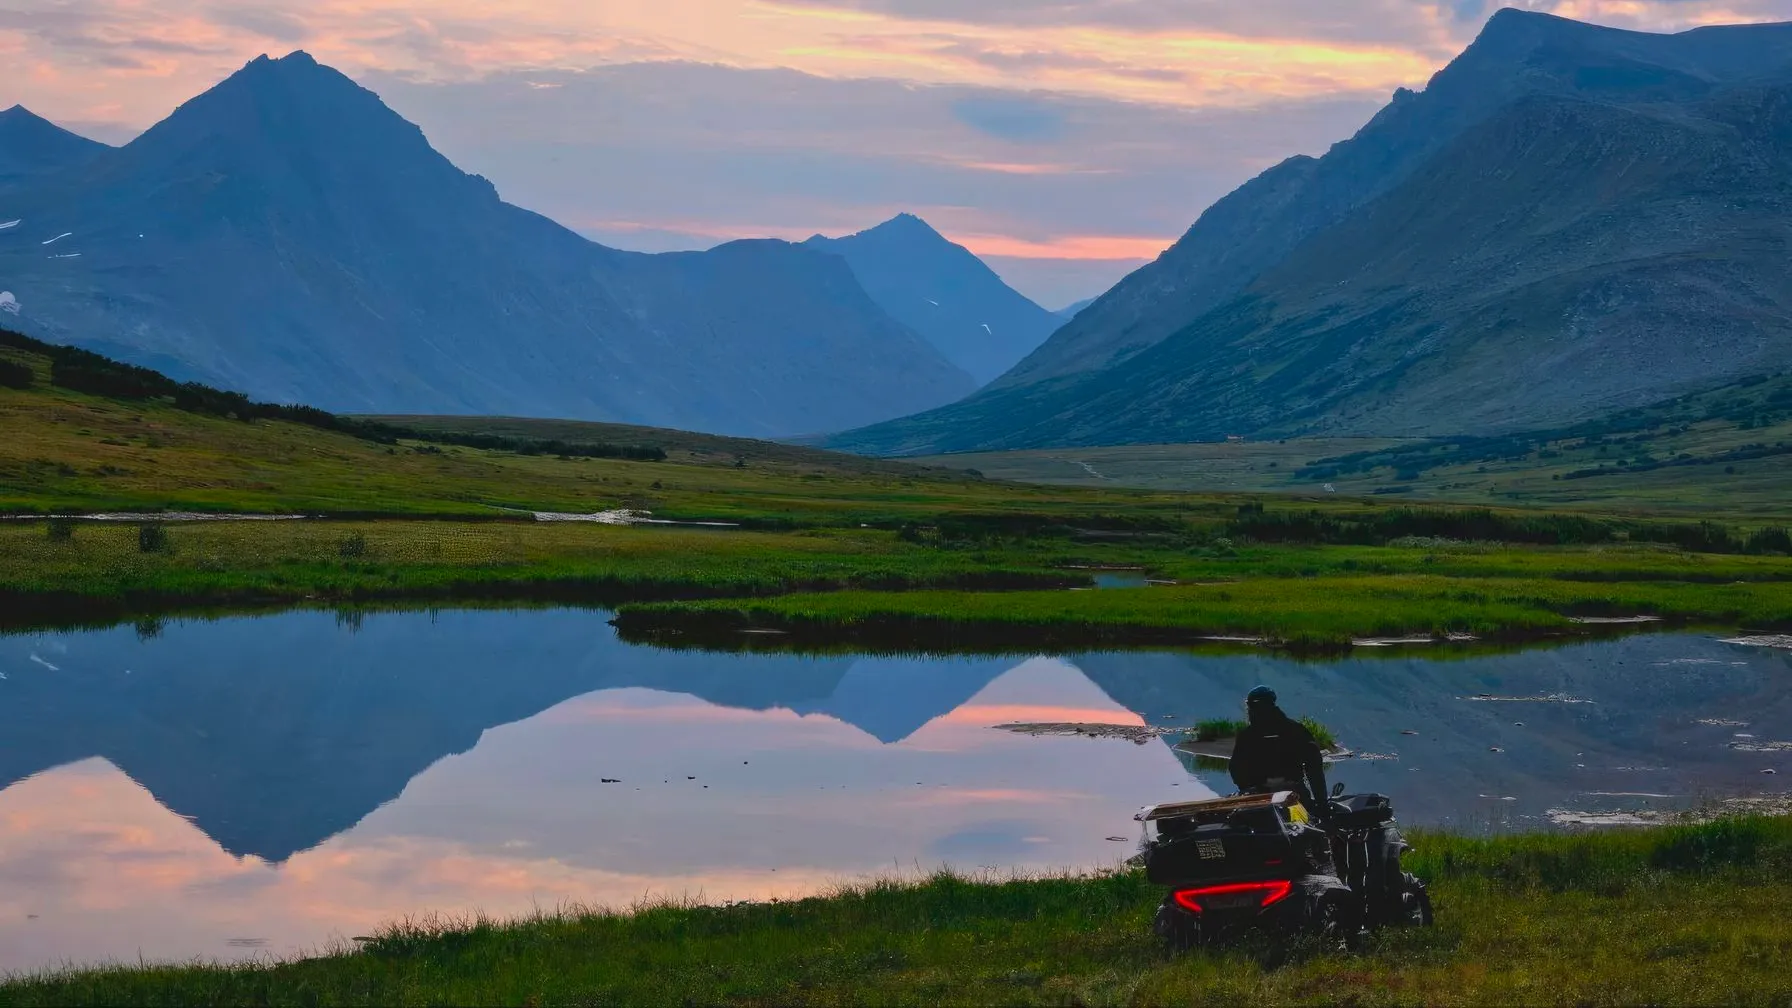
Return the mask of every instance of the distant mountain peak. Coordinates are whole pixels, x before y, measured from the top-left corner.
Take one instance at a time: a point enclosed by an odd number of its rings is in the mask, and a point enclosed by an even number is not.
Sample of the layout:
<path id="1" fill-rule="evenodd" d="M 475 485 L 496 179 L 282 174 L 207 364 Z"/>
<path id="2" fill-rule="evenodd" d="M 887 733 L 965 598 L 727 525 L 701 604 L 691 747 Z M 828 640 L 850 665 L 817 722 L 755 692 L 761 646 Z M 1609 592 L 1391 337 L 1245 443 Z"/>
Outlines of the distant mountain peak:
<path id="1" fill-rule="evenodd" d="M 873 235 L 927 238 L 943 241 L 948 240 L 924 219 L 912 213 L 902 212 L 875 226 L 848 237 L 857 237 Z"/>
<path id="2" fill-rule="evenodd" d="M 1492 14 L 1484 26 L 1484 30 L 1521 23 L 1573 25 L 1587 27 L 1587 23 L 1563 17 L 1547 12 L 1508 6 L 1499 9 Z"/>
<path id="3" fill-rule="evenodd" d="M 69 168 L 99 152 L 107 149 L 106 145 L 71 132 L 40 116 L 20 104 L 0 112 L 0 176 L 15 176 Z"/>
<path id="4" fill-rule="evenodd" d="M 282 57 L 274 57 L 264 54 L 244 65 L 239 71 L 216 86 L 213 91 L 237 85 L 267 81 L 278 81 L 289 86 L 326 86 L 348 84 L 359 90 L 365 90 L 335 68 L 319 62 L 308 53 L 299 50 Z"/>
<path id="5" fill-rule="evenodd" d="M 1516 43 L 1533 45 L 1545 41 L 1563 41 L 1616 35 L 1635 34 L 1626 30 L 1587 23 L 1549 13 L 1506 6 L 1491 16 L 1470 48 Z"/>
<path id="6" fill-rule="evenodd" d="M 186 102 L 130 145 L 136 156 L 154 161 L 184 160 L 196 156 L 231 175 L 316 171 L 326 164 L 346 165 L 342 172 L 373 171 L 392 178 L 409 172 L 406 187 L 416 189 L 425 176 L 438 185 L 453 185 L 467 177 L 433 149 L 420 129 L 387 106 L 378 95 L 298 50 L 280 59 L 261 55 L 207 91 Z M 480 179 L 477 185 L 495 195 L 489 184 Z M 295 189 L 290 195 L 301 198 L 306 190 Z"/>
<path id="7" fill-rule="evenodd" d="M 68 132 L 47 119 L 33 112 L 21 104 L 16 104 L 10 108 L 0 111 L 0 125 L 16 130 L 27 127 L 44 128 L 62 133 Z"/>
<path id="8" fill-rule="evenodd" d="M 841 238 L 814 237 L 802 244 L 843 257 L 870 296 L 894 316 L 922 336 L 952 362 L 983 384 L 993 379 L 1041 344 L 1062 320 L 1012 289 L 973 252 L 947 238 L 916 214 L 902 212 L 873 227 Z"/>
<path id="9" fill-rule="evenodd" d="M 317 60 L 304 50 L 296 50 L 283 57 L 274 57 L 268 54 L 264 53 L 245 64 L 245 69 L 251 67 L 275 66 L 306 67 L 324 67 Z"/>

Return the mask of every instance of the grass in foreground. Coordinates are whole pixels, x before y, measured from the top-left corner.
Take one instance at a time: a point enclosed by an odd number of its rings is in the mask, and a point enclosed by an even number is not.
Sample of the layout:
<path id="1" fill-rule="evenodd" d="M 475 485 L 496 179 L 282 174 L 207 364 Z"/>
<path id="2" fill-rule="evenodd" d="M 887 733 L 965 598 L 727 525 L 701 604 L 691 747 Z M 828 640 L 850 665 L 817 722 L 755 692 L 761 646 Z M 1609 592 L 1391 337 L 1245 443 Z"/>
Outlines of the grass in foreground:
<path id="1" fill-rule="evenodd" d="M 1792 994 L 1792 919 L 1783 911 L 1792 895 L 1792 820 L 1742 819 L 1614 834 L 1476 839 L 1420 834 L 1408 864 L 1432 882 L 1440 923 L 1435 929 L 1383 933 L 1360 955 L 1320 954 L 1312 948 L 1263 946 L 1171 956 L 1150 936 L 1149 923 L 1162 892 L 1134 873 L 990 883 L 942 875 L 917 885 L 883 884 L 795 902 L 712 908 L 663 906 L 628 914 L 563 915 L 510 924 L 407 924 L 386 929 L 359 951 L 273 966 L 129 968 L 17 978 L 0 988 L 0 1004 L 110 1004 L 1060 1004 L 1784 1004 Z"/>

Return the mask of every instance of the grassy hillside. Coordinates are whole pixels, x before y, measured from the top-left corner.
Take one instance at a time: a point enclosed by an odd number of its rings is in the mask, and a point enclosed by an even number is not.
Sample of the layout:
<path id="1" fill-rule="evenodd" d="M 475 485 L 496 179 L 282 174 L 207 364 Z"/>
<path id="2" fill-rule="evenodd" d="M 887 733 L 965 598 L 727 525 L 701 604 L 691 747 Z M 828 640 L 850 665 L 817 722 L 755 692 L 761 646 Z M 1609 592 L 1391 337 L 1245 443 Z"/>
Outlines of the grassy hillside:
<path id="1" fill-rule="evenodd" d="M 711 466 L 736 467 L 743 463 L 792 475 L 849 473 L 911 480 L 922 474 L 935 479 L 958 482 L 975 475 L 959 468 L 877 459 L 785 443 L 677 430 L 588 421 L 503 417 L 378 415 L 358 419 L 405 428 L 427 436 L 494 437 L 528 440 L 651 446 L 665 451 L 670 461 Z"/>
<path id="2" fill-rule="evenodd" d="M 1792 923 L 1783 910 L 1792 893 L 1792 819 L 1755 818 L 1600 835 L 1508 837 L 1488 841 L 1421 833 L 1407 865 L 1431 883 L 1439 924 L 1431 929 L 1383 932 L 1356 956 L 1299 944 L 1168 955 L 1149 931 L 1161 891 L 1135 873 L 1015 881 L 936 877 L 918 884 L 883 884 L 812 899 L 719 907 L 650 906 L 628 914 L 573 912 L 514 923 L 421 921 L 394 925 L 337 954 L 307 961 L 239 966 L 133 966 L 16 978 L 0 986 L 0 1003 L 17 1006 L 91 1004 L 853 1004 L 1171 1005 L 1176 1004 L 1784 1004 L 1792 992 L 1784 958 L 1792 951 Z"/>
<path id="3" fill-rule="evenodd" d="M 0 360 L 29 375 L 24 388 L 0 387 L 0 511 L 33 512 L 163 509 L 230 512 L 297 512 L 348 515 L 430 515 L 491 519 L 522 511 L 593 512 L 621 508 L 653 510 L 659 516 L 791 525 L 853 525 L 895 522 L 952 508 L 1020 508 L 1051 511 L 1160 510 L 1171 503 L 1166 496 L 992 484 L 967 473 L 885 462 L 771 443 L 621 426 L 527 421 L 402 418 L 404 425 L 378 424 L 361 431 L 351 419 L 334 430 L 328 414 L 306 411 L 317 423 L 300 423 L 280 415 L 244 419 L 178 404 L 173 382 L 149 399 L 90 394 L 52 383 L 51 349 L 16 336 L 0 346 Z M 663 450 L 665 462 L 582 456 L 605 446 Z M 525 451 L 477 448 L 454 443 L 480 439 L 511 442 Z M 570 454 L 541 453 L 540 444 L 558 441 Z"/>
<path id="4" fill-rule="evenodd" d="M 1792 516 L 1792 374 L 1760 377 L 1576 425 L 1504 436 L 1427 439 L 1298 438 L 1285 440 L 1042 450 L 941 456 L 918 460 L 937 465 L 975 468 L 991 477 L 1053 484 L 1212 492 L 1325 494 L 1329 484 L 1339 496 L 1711 516 L 1722 515 L 1777 520 Z"/>

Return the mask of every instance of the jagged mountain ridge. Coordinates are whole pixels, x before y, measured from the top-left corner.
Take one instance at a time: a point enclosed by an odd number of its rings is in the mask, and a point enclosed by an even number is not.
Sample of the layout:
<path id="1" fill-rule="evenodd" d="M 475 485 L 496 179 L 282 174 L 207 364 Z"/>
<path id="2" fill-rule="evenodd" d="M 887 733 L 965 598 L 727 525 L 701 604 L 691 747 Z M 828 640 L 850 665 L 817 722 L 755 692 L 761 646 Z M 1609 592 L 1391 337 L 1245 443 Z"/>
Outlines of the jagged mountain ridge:
<path id="1" fill-rule="evenodd" d="M 734 242 L 709 252 L 644 255 L 599 246 L 541 216 L 503 202 L 488 180 L 461 172 L 431 148 L 421 131 L 342 75 L 300 53 L 281 59 L 260 58 L 122 148 L 58 176 L 0 190 L 0 215 L 27 219 L 0 247 L 0 269 L 23 307 L 18 324 L 35 335 L 78 344 L 144 365 L 273 400 L 305 402 L 340 411 L 490 413 L 609 420 L 758 436 L 817 432 L 948 402 L 973 389 L 973 381 L 871 301 L 841 259 L 778 241 Z M 47 251 L 69 257 L 50 259 L 37 242 L 63 232 L 75 233 Z"/>
<path id="2" fill-rule="evenodd" d="M 1663 36 L 1601 28 L 1508 9 L 1421 94 L 1402 92 L 1355 137 L 1320 159 L 1291 158 L 1214 205 L 1177 246 L 1100 299 L 1015 370 L 963 404 L 839 437 L 836 446 L 883 453 L 1212 439 L 1230 434 L 1450 434 L 1562 422 L 1650 402 L 1792 360 L 1792 296 L 1773 261 L 1790 236 L 1792 212 L 1774 181 L 1792 161 L 1779 111 L 1792 80 L 1792 25 L 1743 26 Z"/>
<path id="3" fill-rule="evenodd" d="M 920 218 L 905 212 L 873 228 L 840 238 L 813 236 L 803 245 L 844 257 L 869 295 L 893 316 L 927 339 L 940 353 L 981 383 L 992 381 L 1038 347 L 1063 321 L 1010 287 L 971 251 L 946 239 Z"/>

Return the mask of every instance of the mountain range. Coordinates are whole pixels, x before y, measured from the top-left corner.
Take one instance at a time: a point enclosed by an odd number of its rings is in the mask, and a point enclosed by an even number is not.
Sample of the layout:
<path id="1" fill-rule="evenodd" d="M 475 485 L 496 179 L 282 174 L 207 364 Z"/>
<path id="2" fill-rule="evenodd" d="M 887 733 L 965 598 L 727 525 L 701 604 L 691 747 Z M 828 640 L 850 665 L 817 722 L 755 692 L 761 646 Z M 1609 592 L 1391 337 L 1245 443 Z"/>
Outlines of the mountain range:
<path id="1" fill-rule="evenodd" d="M 376 96 L 301 52 L 282 59 L 259 58 L 120 149 L 85 141 L 19 108 L 0 115 L 0 225 L 0 284 L 19 302 L 18 329 L 264 399 L 305 403 L 344 412 L 507 414 L 608 420 L 764 437 L 836 430 L 937 406 L 970 393 L 978 382 L 866 293 L 855 268 L 881 283 L 880 242 L 876 231 L 840 243 L 856 266 L 821 248 L 768 240 L 733 242 L 705 252 L 646 255 L 602 247 L 541 216 L 504 202 L 488 180 L 461 172 Z M 973 258 L 956 265 L 978 273 L 968 286 L 938 288 L 973 299 L 963 319 L 981 315 L 990 290 L 1007 290 Z M 983 321 L 1007 340 L 1027 307 L 998 297 Z M 949 343 L 987 372 L 990 359 L 954 321 Z"/>
<path id="2" fill-rule="evenodd" d="M 1418 92 L 1403 90 L 1360 131 L 1319 158 L 1291 157 L 1219 201 L 1170 249 L 1081 312 L 1027 359 L 965 402 L 832 438 L 831 446 L 886 455 L 1032 447 L 1216 440 L 1231 435 L 1433 435 L 1508 431 L 1600 416 L 1792 365 L 1792 279 L 1783 268 L 1792 235 L 1792 201 L 1783 182 L 1792 168 L 1792 25 L 1721 26 L 1664 36 L 1601 27 L 1509 8 L 1494 16 L 1473 44 Z"/>

